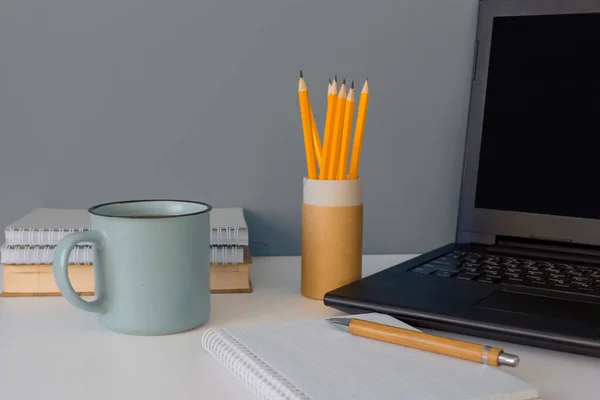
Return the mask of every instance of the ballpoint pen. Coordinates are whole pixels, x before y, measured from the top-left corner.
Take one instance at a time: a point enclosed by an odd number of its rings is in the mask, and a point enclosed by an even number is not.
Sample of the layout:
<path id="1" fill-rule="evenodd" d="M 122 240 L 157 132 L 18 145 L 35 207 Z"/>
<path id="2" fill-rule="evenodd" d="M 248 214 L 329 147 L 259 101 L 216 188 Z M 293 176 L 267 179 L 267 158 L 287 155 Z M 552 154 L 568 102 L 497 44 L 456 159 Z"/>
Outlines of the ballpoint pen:
<path id="1" fill-rule="evenodd" d="M 493 366 L 507 366 L 516 367 L 519 363 L 519 359 L 516 355 L 505 353 L 502 349 L 433 335 L 363 320 L 352 318 L 330 318 L 326 321 L 336 327 L 351 334 L 367 338 L 386 342 L 462 359 Z"/>

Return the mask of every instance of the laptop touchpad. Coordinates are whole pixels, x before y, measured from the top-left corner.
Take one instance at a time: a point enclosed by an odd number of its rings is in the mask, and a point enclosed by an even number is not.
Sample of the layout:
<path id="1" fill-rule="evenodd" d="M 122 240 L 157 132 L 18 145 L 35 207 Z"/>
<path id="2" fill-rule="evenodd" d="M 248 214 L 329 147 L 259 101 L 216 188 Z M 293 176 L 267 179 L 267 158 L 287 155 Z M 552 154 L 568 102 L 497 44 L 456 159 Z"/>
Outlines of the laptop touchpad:
<path id="1" fill-rule="evenodd" d="M 597 322 L 600 320 L 600 304 L 598 304 L 561 299 L 553 297 L 521 293 L 499 290 L 475 304 L 475 306 L 502 311 L 565 319 L 570 319 L 582 321 Z"/>

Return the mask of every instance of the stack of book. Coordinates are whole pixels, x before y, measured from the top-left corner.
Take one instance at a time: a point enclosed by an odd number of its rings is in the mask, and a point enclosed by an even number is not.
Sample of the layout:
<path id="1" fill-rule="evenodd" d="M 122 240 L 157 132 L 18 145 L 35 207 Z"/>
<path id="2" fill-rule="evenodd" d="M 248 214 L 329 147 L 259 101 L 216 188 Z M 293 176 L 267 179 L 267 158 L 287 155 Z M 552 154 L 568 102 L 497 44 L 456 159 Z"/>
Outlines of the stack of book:
<path id="1" fill-rule="evenodd" d="M 3 267 L 4 286 L 2 292 L 3 296 L 59 296 L 60 292 L 55 282 L 52 270 L 54 248 L 63 237 L 72 232 L 89 230 L 91 225 L 90 217 L 86 209 L 72 209 L 38 208 L 5 228 L 5 242 L 0 248 L 0 263 Z M 238 293 L 251 292 L 252 288 L 249 275 L 252 259 L 249 249 L 249 233 L 242 208 L 213 208 L 210 218 L 211 222 L 210 286 L 212 293 Z M 74 289 L 81 295 L 94 295 L 94 253 L 92 244 L 80 243 L 71 252 L 69 260 L 69 276 Z"/>

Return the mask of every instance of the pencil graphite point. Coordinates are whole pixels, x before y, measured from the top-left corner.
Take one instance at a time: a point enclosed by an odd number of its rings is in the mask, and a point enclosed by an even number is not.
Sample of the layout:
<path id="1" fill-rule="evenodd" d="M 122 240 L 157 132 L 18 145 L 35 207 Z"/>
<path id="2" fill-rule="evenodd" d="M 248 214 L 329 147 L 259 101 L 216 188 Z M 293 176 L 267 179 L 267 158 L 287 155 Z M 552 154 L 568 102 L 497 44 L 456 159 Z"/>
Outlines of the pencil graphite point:
<path id="1" fill-rule="evenodd" d="M 334 81 L 337 82 L 338 78 L 337 80 L 337 75 L 334 75 Z"/>
<path id="2" fill-rule="evenodd" d="M 346 83 L 346 79 L 344 78 L 342 83 L 345 84 Z"/>
<path id="3" fill-rule="evenodd" d="M 354 81 L 352 81 L 351 84 L 351 89 L 354 89 Z"/>
<path id="4" fill-rule="evenodd" d="M 300 72 L 300 78 L 303 78 L 303 73 L 301 69 Z"/>
<path id="5" fill-rule="evenodd" d="M 332 80 L 330 79 L 328 81 L 330 86 L 332 84 Z"/>

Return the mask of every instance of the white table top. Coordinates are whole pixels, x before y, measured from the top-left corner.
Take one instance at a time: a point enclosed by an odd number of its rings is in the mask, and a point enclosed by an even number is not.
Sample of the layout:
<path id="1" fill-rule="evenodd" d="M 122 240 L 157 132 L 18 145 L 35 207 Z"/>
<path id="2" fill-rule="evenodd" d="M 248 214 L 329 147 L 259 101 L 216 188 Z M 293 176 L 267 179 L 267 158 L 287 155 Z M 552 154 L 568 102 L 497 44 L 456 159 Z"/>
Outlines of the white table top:
<path id="1" fill-rule="evenodd" d="M 61 297 L 15 298 L 0 298 L 0 397 L 4 399 L 77 399 L 96 400 L 119 399 L 195 399 L 255 399 L 254 395 L 202 349 L 200 338 L 206 327 L 233 324 L 250 324 L 306 317 L 331 317 L 342 313 L 324 306 L 320 301 L 303 298 L 300 293 L 300 257 L 255 258 L 252 270 L 253 294 L 221 294 L 212 296 L 211 320 L 205 327 L 181 334 L 158 337 L 134 337 L 109 332 L 99 325 L 96 315 L 75 309 Z M 499 342 L 483 341 L 503 347 L 508 352 L 518 354 L 522 360 L 518 368 L 505 370 L 539 386 L 544 400 L 596 400 L 600 398 L 600 359 L 586 357 Z M 409 255 L 364 256 L 364 275 L 368 275 L 407 259 Z M 481 339 L 447 334 L 447 336 L 482 342 Z"/>

